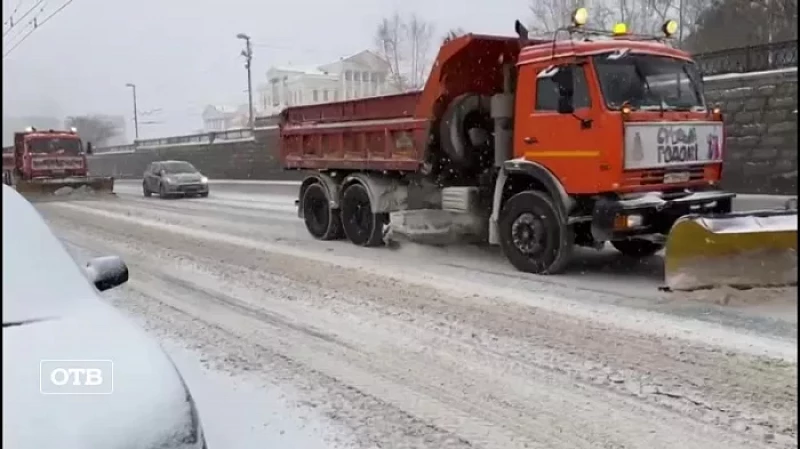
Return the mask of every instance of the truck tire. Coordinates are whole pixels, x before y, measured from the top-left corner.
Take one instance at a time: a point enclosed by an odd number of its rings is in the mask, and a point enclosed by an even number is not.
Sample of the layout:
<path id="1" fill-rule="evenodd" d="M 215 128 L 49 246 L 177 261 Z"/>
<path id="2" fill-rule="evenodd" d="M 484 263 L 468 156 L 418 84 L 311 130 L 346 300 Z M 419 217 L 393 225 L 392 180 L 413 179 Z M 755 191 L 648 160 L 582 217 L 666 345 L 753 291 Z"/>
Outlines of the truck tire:
<path id="1" fill-rule="evenodd" d="M 330 202 L 325 190 L 320 184 L 313 184 L 308 186 L 303 194 L 302 202 L 304 222 L 309 233 L 315 238 L 319 240 L 334 240 L 342 237 L 341 221 L 339 211 L 330 208 Z"/>
<path id="2" fill-rule="evenodd" d="M 642 239 L 629 239 L 625 240 L 611 241 L 612 246 L 625 256 L 636 258 L 645 258 L 653 255 L 662 249 L 665 245 Z"/>
<path id="3" fill-rule="evenodd" d="M 472 94 L 464 94 L 452 100 L 443 114 L 439 126 L 439 135 L 440 145 L 449 159 L 458 167 L 464 169 L 474 169 L 480 164 L 482 157 L 487 157 L 485 153 L 493 151 L 488 139 L 485 143 L 473 141 L 472 130 L 481 131 L 474 135 L 491 136 L 493 132 L 493 122 L 490 115 L 490 110 L 487 103 L 480 95 Z"/>
<path id="4" fill-rule="evenodd" d="M 369 196 L 365 188 L 359 184 L 353 184 L 345 189 L 341 203 L 341 216 L 344 233 L 351 242 L 358 246 L 373 247 L 383 245 L 383 226 L 388 220 L 388 215 L 383 213 L 373 214 Z"/>
<path id="5" fill-rule="evenodd" d="M 558 274 L 566 268 L 571 258 L 574 246 L 574 237 L 572 229 L 560 219 L 558 211 L 551 198 L 545 193 L 538 191 L 524 191 L 511 197 L 502 208 L 499 219 L 500 246 L 512 265 L 520 271 L 537 274 Z"/>

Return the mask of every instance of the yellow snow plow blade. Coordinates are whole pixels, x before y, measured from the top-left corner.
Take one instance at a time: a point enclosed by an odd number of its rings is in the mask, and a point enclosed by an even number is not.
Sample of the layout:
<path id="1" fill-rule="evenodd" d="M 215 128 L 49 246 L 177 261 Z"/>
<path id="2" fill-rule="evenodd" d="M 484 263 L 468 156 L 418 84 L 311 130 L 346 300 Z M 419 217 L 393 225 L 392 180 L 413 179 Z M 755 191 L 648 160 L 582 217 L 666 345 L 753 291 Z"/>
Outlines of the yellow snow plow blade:
<path id="1" fill-rule="evenodd" d="M 76 177 L 72 178 L 48 179 L 38 179 L 29 181 L 17 180 L 15 186 L 16 190 L 30 201 L 54 201 L 78 199 L 90 199 L 113 194 L 114 178 L 106 177 Z"/>
<path id="2" fill-rule="evenodd" d="M 729 286 L 737 288 L 770 287 L 797 285 L 797 210 L 782 210 L 751 211 L 714 216 L 690 215 L 682 217 L 674 224 L 667 238 L 665 250 L 665 285 L 672 290 L 693 290 Z"/>

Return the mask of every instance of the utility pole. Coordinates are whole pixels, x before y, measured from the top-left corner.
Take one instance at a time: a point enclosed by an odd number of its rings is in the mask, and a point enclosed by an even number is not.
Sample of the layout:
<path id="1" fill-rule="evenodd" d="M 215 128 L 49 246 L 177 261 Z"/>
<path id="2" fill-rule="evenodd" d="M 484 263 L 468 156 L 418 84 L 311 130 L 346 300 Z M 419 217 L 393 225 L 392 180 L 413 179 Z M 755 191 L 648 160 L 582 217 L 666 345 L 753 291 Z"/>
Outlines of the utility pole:
<path id="1" fill-rule="evenodd" d="M 139 139 L 138 115 L 137 106 L 136 85 L 131 83 L 127 83 L 126 86 L 132 89 L 133 105 L 134 120 L 135 130 L 135 141 Z"/>
<path id="2" fill-rule="evenodd" d="M 241 53 L 245 58 L 245 67 L 247 71 L 247 78 L 249 105 L 249 127 L 254 130 L 254 118 L 253 97 L 252 86 L 251 65 L 253 52 L 250 38 L 247 34 L 239 33 L 236 37 L 245 41 L 245 48 Z"/>

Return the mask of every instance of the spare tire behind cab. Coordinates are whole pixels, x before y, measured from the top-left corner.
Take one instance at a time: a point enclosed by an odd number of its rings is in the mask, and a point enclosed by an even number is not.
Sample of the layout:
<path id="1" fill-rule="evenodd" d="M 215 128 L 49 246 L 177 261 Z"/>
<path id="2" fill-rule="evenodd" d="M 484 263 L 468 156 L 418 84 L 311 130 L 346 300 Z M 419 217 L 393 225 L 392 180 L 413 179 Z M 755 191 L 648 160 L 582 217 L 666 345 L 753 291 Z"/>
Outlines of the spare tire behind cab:
<path id="1" fill-rule="evenodd" d="M 439 138 L 442 150 L 455 166 L 454 168 L 469 169 L 479 168 L 482 160 L 492 159 L 493 145 L 492 135 L 493 129 L 493 122 L 490 115 L 490 99 L 476 94 L 463 94 L 452 100 L 443 114 L 439 124 Z"/>

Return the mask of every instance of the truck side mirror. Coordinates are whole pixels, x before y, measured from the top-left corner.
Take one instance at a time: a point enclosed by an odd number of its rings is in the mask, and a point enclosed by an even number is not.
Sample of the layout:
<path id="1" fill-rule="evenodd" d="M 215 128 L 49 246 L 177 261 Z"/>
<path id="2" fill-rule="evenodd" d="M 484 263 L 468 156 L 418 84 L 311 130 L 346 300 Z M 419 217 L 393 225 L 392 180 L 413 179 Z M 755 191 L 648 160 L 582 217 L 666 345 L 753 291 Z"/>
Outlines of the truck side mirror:
<path id="1" fill-rule="evenodd" d="M 87 142 L 86 147 L 86 154 L 88 155 L 92 155 L 93 153 L 93 146 L 91 142 Z"/>
<path id="2" fill-rule="evenodd" d="M 557 86 L 558 92 L 558 112 L 564 114 L 570 114 L 574 112 L 573 95 L 574 97 L 574 85 L 573 70 L 569 68 L 559 70 L 555 75 L 553 79 Z"/>

